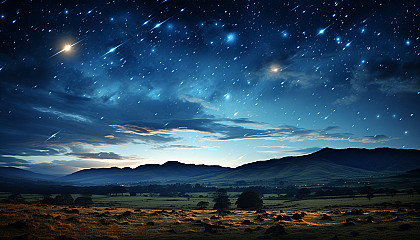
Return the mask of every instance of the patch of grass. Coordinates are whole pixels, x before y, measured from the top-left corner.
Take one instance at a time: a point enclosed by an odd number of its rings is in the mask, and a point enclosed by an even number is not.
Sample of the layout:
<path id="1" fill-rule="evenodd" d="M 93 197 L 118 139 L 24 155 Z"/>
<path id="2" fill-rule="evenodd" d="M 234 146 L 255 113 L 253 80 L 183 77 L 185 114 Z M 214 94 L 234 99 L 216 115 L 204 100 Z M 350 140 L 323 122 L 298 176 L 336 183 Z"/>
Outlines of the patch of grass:
<path id="1" fill-rule="evenodd" d="M 63 236 L 79 239 L 253 239 L 261 238 L 310 239 L 332 239 L 335 235 L 340 239 L 418 239 L 420 232 L 420 195 L 409 196 L 399 195 L 394 197 L 380 196 L 371 200 L 360 198 L 313 199 L 296 201 L 274 200 L 265 200 L 266 212 L 257 213 L 254 211 L 232 210 L 230 214 L 218 217 L 214 210 L 195 210 L 197 201 L 212 201 L 208 198 L 164 198 L 139 196 L 133 197 L 125 196 L 113 197 L 93 195 L 96 206 L 88 207 L 80 207 L 58 206 L 34 204 L 0 204 L 0 239 L 8 239 L 27 234 L 43 239 L 54 239 L 58 236 Z M 266 233 L 267 228 L 279 223 L 284 227 L 286 235 L 275 235 L 276 233 Z M 343 212 L 358 209 L 362 211 L 363 215 L 348 215 Z M 331 219 L 321 220 L 324 214 L 329 215 Z M 24 196 L 28 199 L 35 200 L 37 196 Z M 297 214 L 302 215 L 302 219 L 292 217 Z M 350 221 L 355 224 L 343 224 Z"/>

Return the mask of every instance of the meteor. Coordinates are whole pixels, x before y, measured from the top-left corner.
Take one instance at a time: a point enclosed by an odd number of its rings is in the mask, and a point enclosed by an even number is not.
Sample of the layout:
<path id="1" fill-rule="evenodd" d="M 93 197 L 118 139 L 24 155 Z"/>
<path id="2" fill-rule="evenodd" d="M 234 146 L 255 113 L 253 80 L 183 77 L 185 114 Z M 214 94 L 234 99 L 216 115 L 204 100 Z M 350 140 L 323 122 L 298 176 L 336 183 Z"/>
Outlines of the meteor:
<path id="1" fill-rule="evenodd" d="M 61 132 L 61 130 L 59 130 L 59 131 L 53 134 L 45 140 L 45 142 L 51 139 L 52 138 L 56 137 L 57 134 Z"/>
<path id="2" fill-rule="evenodd" d="M 51 58 L 63 52 L 67 52 L 71 50 L 72 47 L 85 40 L 86 38 L 83 39 L 75 43 L 71 44 L 67 44 L 63 47 L 64 48 L 51 56 L 48 58 Z"/>

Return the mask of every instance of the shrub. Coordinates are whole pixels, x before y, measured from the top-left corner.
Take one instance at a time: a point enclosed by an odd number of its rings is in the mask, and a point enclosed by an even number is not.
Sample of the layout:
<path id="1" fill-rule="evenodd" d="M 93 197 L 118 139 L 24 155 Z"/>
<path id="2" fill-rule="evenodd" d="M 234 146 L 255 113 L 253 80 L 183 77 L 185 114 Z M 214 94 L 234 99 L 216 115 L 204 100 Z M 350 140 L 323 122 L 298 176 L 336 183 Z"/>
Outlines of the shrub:
<path id="1" fill-rule="evenodd" d="M 236 202 L 237 207 L 242 209 L 246 209 L 253 210 L 261 209 L 263 205 L 263 202 L 258 194 L 258 193 L 253 190 L 246 190 L 241 194 Z"/>

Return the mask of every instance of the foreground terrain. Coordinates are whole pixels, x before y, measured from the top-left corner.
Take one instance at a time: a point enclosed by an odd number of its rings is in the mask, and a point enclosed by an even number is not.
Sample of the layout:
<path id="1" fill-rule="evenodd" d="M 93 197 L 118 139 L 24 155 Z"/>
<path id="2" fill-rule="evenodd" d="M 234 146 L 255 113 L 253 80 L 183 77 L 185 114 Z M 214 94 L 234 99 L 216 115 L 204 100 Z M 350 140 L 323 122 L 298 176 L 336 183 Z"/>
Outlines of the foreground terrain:
<path id="1" fill-rule="evenodd" d="M 0 239 L 152 239 L 303 239 L 420 239 L 420 202 L 419 195 L 398 195 L 394 197 L 376 197 L 371 200 L 346 198 L 328 199 L 318 199 L 295 201 L 264 201 L 267 209 L 260 211 L 231 210 L 227 215 L 220 216 L 213 210 L 201 210 L 176 208 L 179 201 L 172 199 L 160 199 L 160 204 L 166 201 L 171 203 L 172 209 L 166 210 L 151 209 L 118 207 L 73 207 L 33 204 L 0 204 Z M 133 199 L 129 197 L 108 197 L 115 202 L 118 198 Z M 159 202 L 157 197 L 155 201 L 149 198 L 150 202 Z M 190 199 L 192 203 L 199 199 Z M 148 207 L 154 207 L 149 203 Z"/>

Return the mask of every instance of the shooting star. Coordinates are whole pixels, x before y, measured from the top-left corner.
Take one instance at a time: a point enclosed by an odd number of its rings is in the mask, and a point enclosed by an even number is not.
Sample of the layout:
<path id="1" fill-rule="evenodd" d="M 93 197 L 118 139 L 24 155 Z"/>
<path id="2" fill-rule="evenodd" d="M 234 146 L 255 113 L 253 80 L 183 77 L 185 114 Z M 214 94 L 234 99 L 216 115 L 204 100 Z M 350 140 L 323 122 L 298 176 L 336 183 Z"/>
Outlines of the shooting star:
<path id="1" fill-rule="evenodd" d="M 169 18 L 161 22 L 156 24 L 150 31 L 154 30 L 154 29 L 158 28 L 167 21 L 173 17 L 169 17 Z"/>
<path id="2" fill-rule="evenodd" d="M 301 4 L 298 5 L 289 11 L 290 12 L 291 12 L 301 6 L 299 5 Z"/>
<path id="3" fill-rule="evenodd" d="M 61 130 L 59 130 L 59 131 L 53 134 L 44 141 L 46 142 L 51 139 L 55 137 L 56 137 L 57 134 L 61 132 Z"/>
<path id="4" fill-rule="evenodd" d="M 122 43 L 114 47 L 109 49 L 107 53 L 106 51 L 106 53 L 102 55 L 102 57 L 105 56 L 110 53 L 114 52 L 120 47 L 125 44 L 128 40 L 127 40 Z"/>
<path id="5" fill-rule="evenodd" d="M 68 44 L 64 46 L 62 50 L 61 50 L 49 57 L 50 58 L 51 58 L 63 52 L 67 52 L 71 50 L 72 47 L 85 40 L 86 38 L 83 39 L 77 42 L 72 44 Z"/>
<path id="6" fill-rule="evenodd" d="M 321 35 L 325 33 L 325 32 L 332 24 L 328 25 L 327 27 L 320 30 L 319 31 L 317 35 Z"/>

